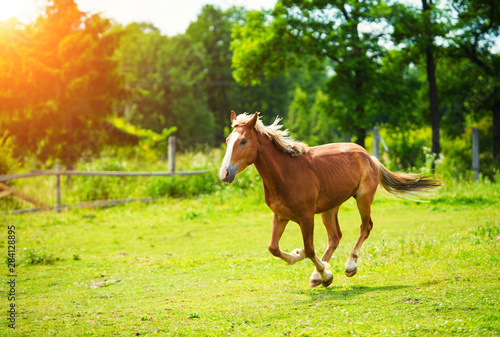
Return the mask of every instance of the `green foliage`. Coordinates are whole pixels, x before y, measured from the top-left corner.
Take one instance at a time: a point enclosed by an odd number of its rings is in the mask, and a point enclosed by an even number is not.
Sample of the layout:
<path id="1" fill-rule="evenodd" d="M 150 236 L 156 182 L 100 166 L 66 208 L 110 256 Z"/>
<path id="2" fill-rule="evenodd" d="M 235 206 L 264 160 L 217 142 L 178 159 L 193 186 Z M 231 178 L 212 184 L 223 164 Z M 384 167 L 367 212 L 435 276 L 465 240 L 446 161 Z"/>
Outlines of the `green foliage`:
<path id="1" fill-rule="evenodd" d="M 317 90 L 314 102 L 311 108 L 311 114 L 315 120 L 315 124 L 313 127 L 310 143 L 313 145 L 317 145 L 329 143 L 337 141 L 342 141 L 346 138 L 341 136 L 340 132 L 337 127 L 333 115 L 333 109 L 340 109 L 342 108 L 334 105 L 329 99 L 327 95 L 320 90 Z"/>
<path id="2" fill-rule="evenodd" d="M 431 128 L 405 129 L 389 128 L 380 128 L 380 134 L 384 140 L 389 149 L 389 153 L 383 153 L 381 160 L 390 169 L 396 171 L 430 172 L 434 156 L 431 151 L 430 145 L 431 133 Z M 469 127 L 461 137 L 454 137 L 444 134 L 441 143 L 441 152 L 436 161 L 436 173 L 460 181 L 464 180 L 469 181 L 473 180 L 472 163 L 472 151 L 471 130 Z M 480 170 L 484 178 L 495 182 L 499 173 L 498 166 L 489 151 L 480 155 Z M 484 137 L 481 141 L 486 142 L 487 136 L 487 130 L 492 126 L 487 123 L 483 123 L 475 126 L 479 126 Z M 372 144 L 371 137 L 369 144 Z"/>
<path id="3" fill-rule="evenodd" d="M 262 76 L 268 77 L 280 70 L 295 66 L 300 62 L 318 66 L 331 66 L 336 75 L 330 78 L 328 91 L 331 101 L 335 100 L 348 112 L 334 115 L 343 131 L 356 133 L 358 143 L 363 146 L 367 128 L 373 124 L 376 111 L 368 108 L 370 102 L 375 98 L 374 91 L 380 81 L 378 76 L 380 68 L 373 55 L 380 57 L 384 55 L 385 50 L 380 41 L 384 35 L 373 32 L 360 32 L 359 25 L 386 24 L 384 17 L 388 10 L 387 4 L 383 2 L 350 3 L 350 11 L 346 10 L 344 3 L 285 1 L 277 3 L 271 17 L 266 12 L 253 12 L 248 14 L 245 25 L 234 29 L 232 48 L 234 52 L 233 57 L 234 76 L 240 82 L 253 84 L 260 83 Z M 320 15 L 323 11 L 329 15 Z"/>
<path id="4" fill-rule="evenodd" d="M 294 98 L 289 108 L 288 117 L 286 124 L 288 128 L 294 135 L 298 139 L 305 141 L 309 139 L 312 132 L 312 118 L 309 107 L 310 106 L 307 94 L 298 87 L 297 87 L 294 94 Z"/>
<path id="5" fill-rule="evenodd" d="M 14 155 L 14 145 L 12 139 L 9 135 L 8 131 L 4 131 L 3 134 L 0 134 L 0 175 L 10 173 L 14 173 L 19 169 L 20 165 L 19 160 Z"/>
<path id="6" fill-rule="evenodd" d="M 53 254 L 45 251 L 39 250 L 33 248 L 27 250 L 26 249 L 24 262 L 29 265 L 50 265 L 57 261 L 61 260 Z"/>
<path id="7" fill-rule="evenodd" d="M 202 143 L 212 143 L 214 136 L 214 117 L 208 112 L 207 99 L 207 94 L 203 91 L 202 84 L 204 77 L 203 66 L 204 50 L 187 35 L 181 35 L 170 38 L 161 35 L 157 28 L 149 24 L 132 23 L 120 30 L 123 36 L 120 42 L 120 46 L 116 51 L 130 96 L 127 100 L 123 101 L 120 114 L 127 121 L 162 134 L 164 129 L 177 128 L 177 134 L 185 146 L 191 146 Z"/>
<path id="8" fill-rule="evenodd" d="M 430 152 L 432 135 L 425 126 L 430 123 L 425 58 L 429 46 L 439 61 L 436 75 L 440 102 L 442 156 L 437 172 L 464 180 L 471 180 L 470 126 L 479 126 L 482 179 L 494 180 L 499 178 L 499 106 L 498 55 L 491 48 L 500 34 L 498 8 L 493 1 L 451 1 L 439 6 L 427 0 L 428 9 L 396 2 L 376 1 L 361 2 L 279 1 L 273 11 L 249 11 L 235 7 L 224 9 L 207 4 L 184 34 L 168 37 L 150 23 L 132 23 L 126 26 L 114 25 L 99 15 L 81 12 L 73 0 L 48 2 L 44 13 L 34 24 L 22 24 L 12 19 L 0 23 L 0 128 L 7 130 L 0 137 L 0 173 L 17 171 L 22 163 L 27 168 L 53 168 L 55 162 L 67 167 L 113 167 L 116 158 L 126 166 L 114 165 L 120 170 L 166 170 L 167 137 L 175 130 L 179 149 L 189 158 L 200 144 L 219 145 L 227 135 L 230 110 L 262 113 L 264 123 L 270 123 L 278 114 L 294 137 L 313 145 L 353 139 L 363 144 L 367 130 L 379 125 L 391 151 L 382 159 L 392 170 L 429 170 L 432 159 Z M 196 177 L 147 178 L 72 178 L 67 199 L 72 202 L 129 196 L 193 196 L 230 190 L 239 194 L 237 187 L 260 185 L 255 171 L 244 173 L 234 185 L 227 187 L 218 182 L 217 172 L 221 157 L 214 159 L 215 151 L 204 148 L 207 163 L 183 166 L 210 170 L 210 174 Z M 48 193 L 40 199 L 52 200 L 54 196 Z M 53 179 L 42 182 L 52 188 Z M 28 192 L 36 188 L 24 185 Z"/>
<path id="9" fill-rule="evenodd" d="M 92 15 L 80 11 L 74 1 L 57 1 L 48 3 L 43 14 L 33 24 L 23 25 L 15 22 L 2 26 L 0 34 L 8 34 L 12 38 L 0 39 L 0 48 L 3 52 L 0 63 L 0 80 L 2 91 L 0 98 L 0 126 L 8 131 L 15 139 L 17 150 L 22 155 L 35 154 L 43 161 L 52 158 L 57 158 L 70 168 L 82 156 L 99 151 L 107 135 L 101 129 L 100 122 L 112 112 L 114 103 L 119 97 L 121 92 L 121 79 L 116 70 L 116 62 L 111 58 L 118 41 L 118 35 L 109 31 L 110 22 L 96 14 Z"/>
<path id="10" fill-rule="evenodd" d="M 146 193 L 148 196 L 159 197 L 169 196 L 174 197 L 191 197 L 213 193 L 217 187 L 214 183 L 213 177 L 207 174 L 199 175 L 185 177 L 180 176 L 166 177 L 156 177 L 152 178 L 147 182 L 146 189 Z"/>
<path id="11" fill-rule="evenodd" d="M 287 119 L 284 123 L 294 137 L 299 140 L 306 142 L 311 146 L 324 144 L 342 140 L 341 133 L 335 128 L 336 122 L 333 117 L 334 110 L 346 112 L 339 106 L 330 104 L 332 103 L 327 96 L 321 90 L 317 90 L 314 96 L 309 94 L 298 87 L 296 87 L 294 98 L 290 106 Z M 310 100 L 314 97 L 314 101 Z"/>
<path id="12" fill-rule="evenodd" d="M 383 163 L 389 168 L 396 171 L 404 171 L 408 169 L 414 169 L 419 170 L 423 167 L 426 171 L 431 168 L 426 166 L 426 148 L 429 149 L 430 143 L 430 138 L 431 130 L 428 128 L 414 130 L 410 129 L 394 129 L 390 128 L 386 130 L 382 129 L 380 133 L 389 149 L 388 158 L 390 158 Z"/>
<path id="13" fill-rule="evenodd" d="M 120 115 L 128 122 L 158 132 L 166 127 L 165 105 L 167 104 L 165 95 L 166 57 L 163 47 L 168 38 L 161 35 L 160 30 L 151 24 L 143 23 L 131 23 L 125 27 L 115 26 L 114 30 L 120 32 L 120 43 L 115 52 L 115 56 L 119 63 L 119 67 L 124 77 L 127 90 L 126 99 L 121 101 L 118 110 Z"/>
<path id="14" fill-rule="evenodd" d="M 282 21 L 272 20 L 267 12 L 252 11 L 247 13 L 244 25 L 235 25 L 232 34 L 231 50 L 233 51 L 232 62 L 232 66 L 234 69 L 233 76 L 239 83 L 255 85 L 262 83 L 263 79 L 270 79 L 274 74 L 278 73 L 285 67 L 291 65 L 297 65 L 295 58 L 290 53 L 286 52 L 288 39 L 283 33 L 284 26 Z M 280 6 L 279 2 L 276 6 Z"/>
<path id="15" fill-rule="evenodd" d="M 121 198 L 128 198 L 127 192 L 131 190 L 131 184 L 135 185 L 133 179 L 128 177 L 94 176 L 75 176 L 71 178 L 72 189 L 69 192 L 73 197 L 85 201 L 103 200 Z M 127 163 L 121 160 L 103 157 L 84 164 L 79 166 L 79 170 L 90 171 L 125 171 L 127 168 Z"/>
<path id="16" fill-rule="evenodd" d="M 500 202 L 500 185 L 498 182 L 494 183 L 486 179 L 475 183 L 463 181 L 459 182 L 453 177 L 448 174 L 449 169 L 443 165 L 440 168 L 438 165 L 438 171 L 444 182 L 444 186 L 439 191 L 431 201 L 431 204 L 440 205 L 466 206 L 489 205 L 494 205 Z"/>
<path id="17" fill-rule="evenodd" d="M 124 119 L 115 117 L 110 120 L 113 126 L 127 134 L 135 136 L 140 139 L 139 144 L 138 142 L 139 147 L 142 151 L 146 151 L 153 150 L 157 153 L 158 157 L 164 157 L 168 152 L 168 138 L 177 131 L 177 127 L 172 127 L 168 129 L 163 129 L 161 133 L 157 133 L 150 129 L 146 129 L 138 127 L 134 125 L 127 123 Z"/>
<path id="18" fill-rule="evenodd" d="M 479 238 L 479 239 L 498 240 L 498 238 L 497 238 L 500 234 L 500 227 L 499 225 L 495 225 L 493 226 L 485 226 L 487 227 L 480 226 L 476 228 L 471 230 L 471 234 Z"/>

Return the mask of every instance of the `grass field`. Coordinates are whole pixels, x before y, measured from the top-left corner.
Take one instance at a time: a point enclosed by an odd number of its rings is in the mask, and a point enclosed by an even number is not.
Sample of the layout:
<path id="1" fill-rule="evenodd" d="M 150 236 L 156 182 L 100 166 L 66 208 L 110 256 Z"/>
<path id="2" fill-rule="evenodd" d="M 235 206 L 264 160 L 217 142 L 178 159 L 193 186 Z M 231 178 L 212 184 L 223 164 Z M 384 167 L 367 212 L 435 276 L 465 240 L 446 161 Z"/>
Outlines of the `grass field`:
<path id="1" fill-rule="evenodd" d="M 308 259 L 290 267 L 267 251 L 271 227 L 271 211 L 264 205 L 261 189 L 239 191 L 231 186 L 210 195 L 188 199 L 161 199 L 152 204 L 133 204 L 104 209 L 88 209 L 17 216 L 0 215 L 2 238 L 0 249 L 7 255 L 7 225 L 16 227 L 16 330 L 7 327 L 8 289 L 6 281 L 1 283 L 1 336 L 242 336 L 284 336 L 385 335 L 500 336 L 500 189 L 498 184 L 448 184 L 431 203 L 419 204 L 387 198 L 379 193 L 373 207 L 374 230 L 362 249 L 357 276 L 349 279 L 343 273 L 348 253 L 358 236 L 359 216 L 353 202 L 349 201 L 341 208 L 339 219 L 344 236 L 331 261 L 335 279 L 330 287 L 309 288 L 307 283 L 314 266 Z M 282 249 L 290 251 L 303 245 L 298 225 L 290 223 L 281 242 Z M 315 249 L 319 255 L 326 247 L 326 232 L 317 217 Z M 7 280 L 7 262 L 1 277 Z"/>

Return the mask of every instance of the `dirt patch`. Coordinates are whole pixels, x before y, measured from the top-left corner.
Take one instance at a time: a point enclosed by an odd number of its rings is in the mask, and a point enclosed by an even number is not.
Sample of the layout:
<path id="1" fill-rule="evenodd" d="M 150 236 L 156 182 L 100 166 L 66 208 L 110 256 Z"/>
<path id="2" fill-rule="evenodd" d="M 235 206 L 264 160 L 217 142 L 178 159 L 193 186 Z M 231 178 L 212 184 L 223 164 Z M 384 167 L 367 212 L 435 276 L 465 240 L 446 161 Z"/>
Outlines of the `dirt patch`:
<path id="1" fill-rule="evenodd" d="M 88 286 L 93 289 L 104 287 L 106 287 L 110 285 L 121 281 L 114 279 L 116 278 L 111 278 L 109 279 L 101 280 L 97 281 L 91 280 Z"/>
<path id="2" fill-rule="evenodd" d="M 417 299 L 405 298 L 404 300 L 403 298 L 403 303 L 419 304 L 422 303 Z"/>

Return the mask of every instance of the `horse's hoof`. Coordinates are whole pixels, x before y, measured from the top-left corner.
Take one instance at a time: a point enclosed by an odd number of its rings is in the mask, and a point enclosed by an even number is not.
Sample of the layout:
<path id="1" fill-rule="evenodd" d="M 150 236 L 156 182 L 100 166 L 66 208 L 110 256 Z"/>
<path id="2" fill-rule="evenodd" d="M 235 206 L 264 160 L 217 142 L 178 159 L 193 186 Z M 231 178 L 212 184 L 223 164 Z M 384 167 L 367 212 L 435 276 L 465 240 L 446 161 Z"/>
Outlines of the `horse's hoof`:
<path id="1" fill-rule="evenodd" d="M 332 276 L 329 280 L 325 281 L 322 281 L 321 284 L 325 287 L 327 287 L 332 284 L 333 280 L 333 274 Z"/>
<path id="2" fill-rule="evenodd" d="M 357 268 L 356 268 L 352 270 L 347 270 L 347 268 L 345 272 L 347 277 L 352 277 L 356 274 L 357 270 Z"/>
<path id="3" fill-rule="evenodd" d="M 322 283 L 321 279 L 310 279 L 309 285 L 311 288 L 314 287 L 321 285 Z"/>

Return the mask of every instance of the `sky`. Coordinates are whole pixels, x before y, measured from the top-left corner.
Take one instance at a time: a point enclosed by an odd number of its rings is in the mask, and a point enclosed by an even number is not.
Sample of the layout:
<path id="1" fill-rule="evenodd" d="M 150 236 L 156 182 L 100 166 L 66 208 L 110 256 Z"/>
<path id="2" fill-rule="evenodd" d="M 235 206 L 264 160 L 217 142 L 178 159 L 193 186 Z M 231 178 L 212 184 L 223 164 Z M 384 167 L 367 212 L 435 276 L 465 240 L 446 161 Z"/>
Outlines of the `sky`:
<path id="1" fill-rule="evenodd" d="M 104 17 L 110 18 L 125 25 L 131 22 L 150 22 L 160 29 L 163 34 L 170 36 L 184 33 L 190 23 L 195 21 L 202 8 L 205 4 L 213 4 L 225 9 L 235 5 L 257 10 L 273 8 L 277 0 L 75 0 L 80 10 L 93 13 L 102 13 Z M 0 0 L 0 20 L 4 20 L 14 16 L 23 23 L 33 22 L 42 10 L 48 0 Z M 417 7 L 421 6 L 421 0 L 403 0 L 407 3 Z M 500 52 L 500 38 L 497 37 L 495 46 L 491 50 L 496 53 Z M 69 1 L 67 0 L 52 0 L 56 1 Z"/>
<path id="2" fill-rule="evenodd" d="M 177 34 L 184 33 L 191 22 L 195 21 L 204 4 L 212 4 L 220 6 L 224 10 L 234 5 L 245 7 L 248 9 L 272 9 L 277 0 L 75 0 L 80 10 L 93 13 L 100 12 L 105 17 L 114 19 L 118 22 L 124 24 L 143 21 L 151 22 L 162 31 L 164 35 L 172 36 Z M 38 15 L 46 1 L 42 0 L 0 0 L 0 20 L 4 20 L 14 16 L 20 21 L 24 23 L 33 22 Z M 56 1 L 67 1 L 65 0 L 53 0 Z"/>

